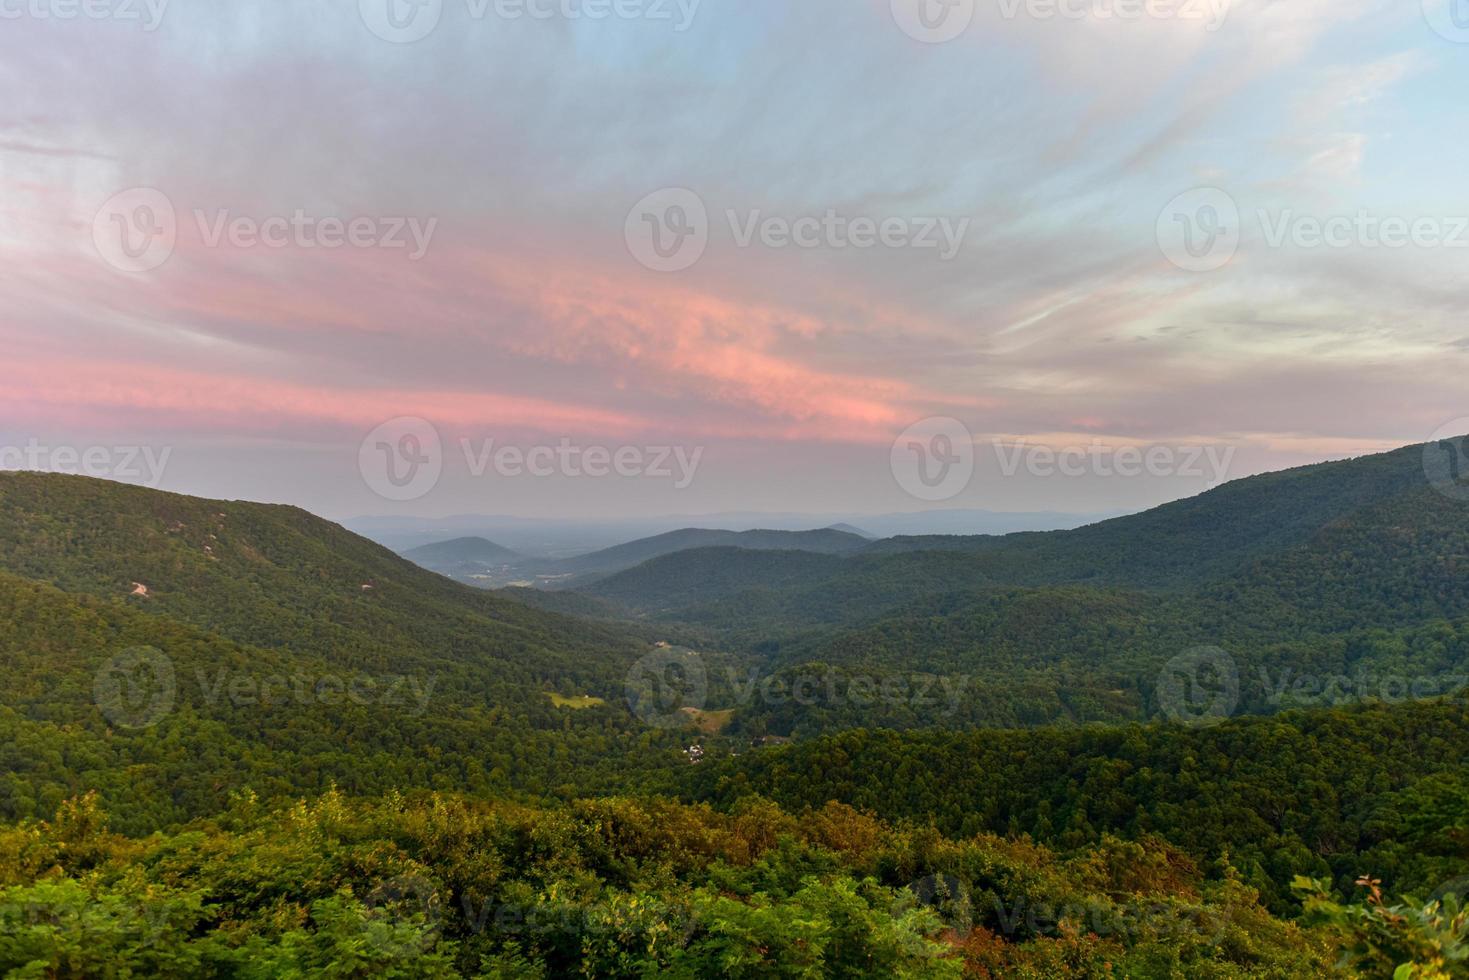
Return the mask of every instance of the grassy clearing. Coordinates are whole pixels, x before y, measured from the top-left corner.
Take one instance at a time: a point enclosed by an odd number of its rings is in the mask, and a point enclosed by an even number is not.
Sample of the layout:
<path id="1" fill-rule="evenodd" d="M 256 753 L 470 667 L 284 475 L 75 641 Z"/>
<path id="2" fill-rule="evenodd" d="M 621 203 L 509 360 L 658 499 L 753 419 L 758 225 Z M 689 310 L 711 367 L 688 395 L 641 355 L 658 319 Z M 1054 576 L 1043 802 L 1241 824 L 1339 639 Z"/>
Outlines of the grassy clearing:
<path id="1" fill-rule="evenodd" d="M 686 707 L 680 710 L 689 718 L 691 725 L 704 734 L 716 734 L 726 727 L 733 718 L 735 713 L 735 709 L 729 709 L 714 711 L 704 711 L 690 707 Z"/>
<path id="2" fill-rule="evenodd" d="M 583 710 L 603 706 L 607 703 L 602 699 L 588 695 L 577 696 L 568 698 L 553 692 L 548 694 L 554 706 L 561 708 L 566 708 L 574 710 Z"/>

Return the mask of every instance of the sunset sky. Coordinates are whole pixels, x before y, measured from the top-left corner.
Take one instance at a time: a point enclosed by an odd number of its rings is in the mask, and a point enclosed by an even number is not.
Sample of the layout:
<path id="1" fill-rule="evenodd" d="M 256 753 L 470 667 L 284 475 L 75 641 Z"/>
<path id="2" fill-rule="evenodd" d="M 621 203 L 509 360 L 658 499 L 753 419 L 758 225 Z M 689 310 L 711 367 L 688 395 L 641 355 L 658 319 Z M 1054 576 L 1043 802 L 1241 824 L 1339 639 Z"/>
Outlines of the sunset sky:
<path id="1" fill-rule="evenodd" d="M 960 0 L 936 29 L 937 0 L 624 0 L 605 18 L 563 1 L 254 0 L 92 0 L 106 16 L 65 18 L 66 0 L 0 0 L 0 339 L 0 446 L 168 450 L 164 490 L 300 504 L 325 515 L 483 513 L 603 517 L 740 510 L 881 511 L 945 507 L 1092 512 L 1141 507 L 1207 489 L 1212 475 L 1005 472 L 1004 446 L 1231 449 L 1228 477 L 1426 440 L 1469 412 L 1469 205 L 1463 153 L 1469 120 L 1469 12 L 1412 0 L 1182 0 L 1160 15 L 1117 16 L 1115 0 L 1031 0 Z M 473 474 L 462 448 L 495 445 L 698 450 L 699 470 L 686 487 L 659 476 Z M 400 416 L 426 419 L 442 441 L 441 478 L 411 500 L 386 499 L 362 471 L 370 432 Z M 915 498 L 894 469 L 899 434 L 930 418 L 956 419 L 975 442 L 973 479 L 938 500 Z M 666 271 L 638 235 L 690 230 Z M 1311 222 L 1350 218 L 1340 242 L 1315 242 Z M 158 234 L 141 257 L 115 247 L 145 226 Z M 332 247 L 328 218 L 357 223 L 357 239 Z M 1383 245 L 1395 222 L 1414 229 L 1413 242 Z M 805 217 L 806 243 L 784 240 L 780 229 Z M 862 223 L 888 232 L 861 243 Z"/>

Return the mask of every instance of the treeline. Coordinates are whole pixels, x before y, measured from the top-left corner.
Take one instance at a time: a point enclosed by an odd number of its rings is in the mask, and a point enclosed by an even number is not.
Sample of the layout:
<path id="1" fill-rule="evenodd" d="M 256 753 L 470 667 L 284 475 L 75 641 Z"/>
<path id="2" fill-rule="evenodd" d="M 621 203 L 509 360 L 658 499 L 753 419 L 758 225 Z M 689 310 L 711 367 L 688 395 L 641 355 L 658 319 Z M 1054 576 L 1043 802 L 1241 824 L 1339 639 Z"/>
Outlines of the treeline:
<path id="1" fill-rule="evenodd" d="M 1240 719 L 1204 728 L 1162 724 L 1019 731 L 907 732 L 856 730 L 704 764 L 689 775 L 690 796 L 728 806 L 755 793 L 794 808 L 841 800 L 889 819 L 928 822 L 944 833 L 1025 835 L 1063 849 L 1089 846 L 1111 833 L 1136 841 L 1156 835 L 1206 865 L 1225 859 L 1280 914 L 1296 910 L 1290 886 L 1297 875 L 1328 879 L 1340 895 L 1351 895 L 1356 878 L 1369 873 L 1396 890 L 1423 894 L 1469 871 L 1469 709 L 1462 703 L 1427 703 L 1285 713 L 1275 717 Z"/>

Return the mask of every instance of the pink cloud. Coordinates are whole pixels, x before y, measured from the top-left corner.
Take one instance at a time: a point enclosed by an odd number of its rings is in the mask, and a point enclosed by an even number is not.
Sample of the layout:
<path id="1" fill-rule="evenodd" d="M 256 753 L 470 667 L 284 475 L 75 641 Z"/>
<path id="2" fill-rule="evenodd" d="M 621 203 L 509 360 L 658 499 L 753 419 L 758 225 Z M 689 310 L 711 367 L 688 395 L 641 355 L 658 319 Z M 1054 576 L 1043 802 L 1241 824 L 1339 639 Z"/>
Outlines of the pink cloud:
<path id="1" fill-rule="evenodd" d="M 691 435 L 868 442 L 885 440 L 936 404 L 982 404 L 984 399 L 947 399 L 905 380 L 814 364 L 811 338 L 849 327 L 775 305 L 721 296 L 684 282 L 654 282 L 567 260 L 548 267 L 449 241 L 418 264 L 385 250 L 210 250 L 181 236 L 179 253 L 153 278 L 126 278 L 93 268 L 74 279 L 72 294 L 84 310 L 109 309 L 152 326 L 101 331 L 89 358 L 66 360 L 54 343 L 27 345 L 0 400 L 10 414 L 95 423 L 126 417 L 160 427 L 239 432 L 371 425 L 398 414 L 418 414 L 452 427 L 517 426 L 552 432 L 680 431 Z M 417 362 L 398 376 L 380 354 L 355 353 L 370 337 L 414 353 Z M 578 393 L 548 379 L 558 368 L 596 377 L 599 383 Z M 472 360 L 499 367 L 495 378 L 466 382 L 461 371 Z"/>

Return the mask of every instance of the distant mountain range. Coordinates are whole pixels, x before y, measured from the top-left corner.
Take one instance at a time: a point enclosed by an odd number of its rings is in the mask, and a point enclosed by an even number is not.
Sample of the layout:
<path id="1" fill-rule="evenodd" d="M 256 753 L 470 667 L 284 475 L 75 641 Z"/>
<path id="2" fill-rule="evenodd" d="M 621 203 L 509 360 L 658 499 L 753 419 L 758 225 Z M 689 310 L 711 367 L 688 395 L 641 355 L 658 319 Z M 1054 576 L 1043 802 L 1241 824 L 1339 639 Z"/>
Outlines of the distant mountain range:
<path id="1" fill-rule="evenodd" d="M 423 567 L 476 586 L 489 587 L 513 584 L 564 587 L 635 567 L 639 564 L 665 555 L 702 548 L 735 548 L 747 551 L 800 551 L 821 554 L 853 554 L 871 545 L 870 540 L 857 533 L 831 528 L 802 531 L 764 530 L 737 531 L 685 528 L 567 559 L 528 558 L 480 537 L 460 538 L 408 550 L 403 555 Z"/>
<path id="2" fill-rule="evenodd" d="M 903 535 L 976 535 L 1074 528 L 1111 517 L 1117 513 L 1073 514 L 1054 512 L 1006 513 L 977 510 L 936 510 L 923 512 L 883 514 L 817 513 L 730 513 L 617 520 L 549 520 L 479 515 L 465 515 L 432 519 L 389 517 L 358 517 L 343 523 L 354 532 L 402 553 L 429 544 L 464 537 L 482 537 L 532 558 L 564 559 L 687 528 L 734 531 L 767 530 L 801 531 L 828 527 L 873 538 Z"/>
<path id="3" fill-rule="evenodd" d="M 524 560 L 522 555 L 480 537 L 465 537 L 423 546 L 403 553 L 404 557 L 421 565 L 451 562 L 482 563 L 511 563 Z"/>

